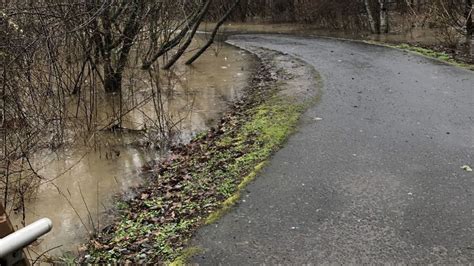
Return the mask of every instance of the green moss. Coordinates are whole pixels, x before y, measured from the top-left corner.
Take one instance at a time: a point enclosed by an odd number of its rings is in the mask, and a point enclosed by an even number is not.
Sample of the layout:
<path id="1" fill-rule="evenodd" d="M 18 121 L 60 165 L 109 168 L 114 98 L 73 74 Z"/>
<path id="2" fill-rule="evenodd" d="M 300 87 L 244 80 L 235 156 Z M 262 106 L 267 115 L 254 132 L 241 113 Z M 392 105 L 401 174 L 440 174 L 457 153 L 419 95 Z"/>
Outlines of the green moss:
<path id="1" fill-rule="evenodd" d="M 237 192 L 233 195 L 225 200 L 221 205 L 220 209 L 210 214 L 206 219 L 205 224 L 210 224 L 214 223 L 230 210 L 231 207 L 237 203 L 241 196 L 241 190 L 245 188 L 248 184 L 254 180 L 257 175 L 263 168 L 266 164 L 266 162 L 262 162 L 255 166 L 253 171 L 244 178 L 243 178 L 241 183 L 237 187 Z"/>
<path id="2" fill-rule="evenodd" d="M 463 68 L 474 71 L 474 65 L 463 62 L 458 60 L 454 58 L 450 55 L 444 52 L 440 52 L 430 49 L 412 45 L 406 44 L 393 45 L 389 44 L 374 42 L 366 42 L 373 44 L 382 45 L 388 47 L 399 49 L 406 51 L 412 52 L 419 55 L 432 58 Z"/>
<path id="3" fill-rule="evenodd" d="M 229 180 L 235 180 L 243 171 L 248 173 L 240 182 L 237 186 L 232 189 L 236 192 L 221 204 L 220 209 L 214 212 L 206 218 L 205 224 L 212 224 L 228 211 L 240 198 L 240 191 L 248 185 L 254 179 L 264 166 L 269 156 L 280 147 L 293 130 L 297 123 L 303 109 L 301 105 L 280 97 L 274 96 L 268 101 L 252 110 L 254 114 L 233 136 L 227 136 L 221 139 L 221 145 L 227 145 L 234 143 L 233 148 L 239 151 L 245 149 L 246 153 L 242 156 L 236 159 L 234 163 L 228 166 L 231 170 L 228 176 L 232 176 L 226 180 L 219 189 L 227 191 L 224 196 L 228 196 L 229 191 Z M 253 139 L 251 143 L 244 142 L 249 139 Z M 232 152 L 232 150 L 226 150 L 225 152 Z"/>
<path id="4" fill-rule="evenodd" d="M 215 223 L 218 220 L 225 214 L 230 210 L 230 208 L 236 204 L 240 198 L 240 192 L 236 192 L 236 193 L 224 201 L 219 209 L 211 213 L 206 219 L 204 223 L 205 224 L 207 225 Z"/>
<path id="5" fill-rule="evenodd" d="M 203 251 L 199 248 L 195 247 L 191 247 L 183 250 L 180 256 L 176 258 L 173 262 L 169 263 L 166 263 L 170 266 L 182 266 L 186 265 L 186 262 L 193 256 L 198 254 L 202 252 Z"/>
<path id="6" fill-rule="evenodd" d="M 399 45 L 395 45 L 392 47 L 396 48 L 410 51 L 422 55 L 429 57 L 435 58 L 440 60 L 450 62 L 453 60 L 447 53 L 443 52 L 439 52 L 429 49 L 421 47 L 416 46 L 412 46 L 408 44 L 401 44 Z"/>
<path id="7" fill-rule="evenodd" d="M 251 182 L 255 179 L 257 175 L 263 168 L 266 165 L 267 161 L 259 163 L 257 166 L 255 166 L 253 171 L 249 173 L 246 177 L 243 178 L 241 182 L 237 187 L 239 191 L 243 189 Z"/>

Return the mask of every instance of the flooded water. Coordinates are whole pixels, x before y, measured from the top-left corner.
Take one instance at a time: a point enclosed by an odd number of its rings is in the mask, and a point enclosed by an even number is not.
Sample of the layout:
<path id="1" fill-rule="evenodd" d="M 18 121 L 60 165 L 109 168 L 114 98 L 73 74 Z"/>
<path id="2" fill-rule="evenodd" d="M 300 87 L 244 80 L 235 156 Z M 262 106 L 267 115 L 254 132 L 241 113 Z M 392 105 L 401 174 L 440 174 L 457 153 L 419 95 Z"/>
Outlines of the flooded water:
<path id="1" fill-rule="evenodd" d="M 227 23 L 222 27 L 222 31 L 227 34 L 244 33 L 250 33 L 293 34 L 303 36 L 320 36 L 361 40 L 370 40 L 391 43 L 406 43 L 430 46 L 439 46 L 441 42 L 440 36 L 443 36 L 436 29 L 424 28 L 412 28 L 407 31 L 385 34 L 375 34 L 353 31 L 333 30 L 321 29 L 315 26 L 304 24 L 287 24 L 283 23 L 279 24 L 253 23 Z M 461 57 L 471 59 L 470 61 L 474 61 L 474 43 L 466 48 L 466 41 L 460 40 L 456 53 Z M 213 28 L 214 23 L 207 23 L 202 28 L 203 31 L 208 31 Z"/>
<path id="2" fill-rule="evenodd" d="M 237 34 L 241 33 L 258 34 L 263 34 L 267 33 L 272 34 L 291 34 L 305 36 L 311 35 L 317 32 L 330 34 L 330 35 L 334 36 L 334 34 L 342 34 L 341 32 L 328 30 L 320 30 L 320 29 L 307 24 L 294 24 L 280 23 L 276 24 L 264 23 L 226 23 L 221 27 L 221 31 L 225 34 Z M 214 23 L 204 23 L 201 27 L 201 31 L 211 31 L 215 25 Z"/>
<path id="3" fill-rule="evenodd" d="M 190 67 L 186 67 L 180 64 L 171 72 L 162 72 L 160 86 L 161 100 L 157 103 L 152 86 L 152 80 L 132 77 L 134 86 L 125 86 L 122 101 L 123 109 L 133 106 L 133 110 L 123 115 L 121 127 L 127 129 L 113 132 L 108 130 L 100 131 L 87 140 L 87 146 L 78 141 L 57 152 L 46 151 L 38 152 L 32 159 L 39 175 L 43 177 L 35 198 L 26 203 L 26 225 L 42 217 L 49 217 L 53 222 L 53 231 L 32 246 L 30 252 L 33 258 L 39 253 L 52 249 L 51 255 L 59 255 L 67 251 L 77 251 L 79 244 L 87 240 L 88 233 L 103 225 L 108 219 L 106 211 L 112 207 L 115 195 L 141 183 L 140 169 L 148 162 L 160 158 L 166 151 L 165 147 L 156 146 L 149 131 L 157 117 L 165 116 L 168 123 L 175 125 L 173 139 L 177 141 L 186 142 L 199 132 L 205 130 L 214 124 L 228 107 L 228 103 L 238 98 L 246 85 L 254 63 L 253 56 L 228 45 L 220 44 L 215 49 L 211 49 Z M 117 108 L 118 96 L 104 95 L 98 100 L 100 115 L 106 125 Z M 11 212 L 11 219 L 17 228 L 21 227 L 22 217 Z"/>
<path id="4" fill-rule="evenodd" d="M 251 33 L 263 33 L 286 34 L 293 34 L 305 36 L 323 36 L 343 38 L 362 39 L 368 39 L 381 41 L 400 42 L 419 42 L 429 44 L 434 44 L 440 41 L 435 36 L 435 30 L 415 28 L 408 32 L 401 33 L 385 34 L 380 35 L 363 33 L 355 31 L 331 30 L 323 29 L 307 24 L 287 24 L 283 23 L 279 24 L 245 23 L 246 24 L 238 23 L 228 23 L 223 26 L 223 32 L 230 33 L 236 33 L 240 32 Z M 210 23 L 204 26 L 203 25 L 203 30 L 208 30 L 212 28 L 214 24 Z"/>

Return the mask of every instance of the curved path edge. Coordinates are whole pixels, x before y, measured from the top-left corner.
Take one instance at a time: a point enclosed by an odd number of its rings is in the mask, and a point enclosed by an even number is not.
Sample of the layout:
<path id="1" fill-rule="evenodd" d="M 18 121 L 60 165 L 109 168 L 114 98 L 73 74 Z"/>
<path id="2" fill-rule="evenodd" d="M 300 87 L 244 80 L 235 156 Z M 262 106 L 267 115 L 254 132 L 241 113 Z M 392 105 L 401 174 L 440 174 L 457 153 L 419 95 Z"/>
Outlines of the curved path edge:
<path id="1" fill-rule="evenodd" d="M 237 264 L 378 263 L 466 263 L 474 261 L 474 174 L 461 169 L 463 165 L 474 165 L 474 73 L 430 59 L 394 49 L 353 42 L 322 38 L 308 38 L 266 35 L 243 35 L 231 37 L 231 43 L 245 48 L 256 47 L 278 51 L 301 59 L 318 70 L 324 83 L 322 100 L 305 113 L 297 133 L 292 136 L 285 147 L 275 154 L 270 163 L 253 183 L 249 185 L 239 204 L 217 223 L 201 229 L 191 243 L 203 248 L 205 252 L 192 258 L 192 262 L 202 264 Z"/>

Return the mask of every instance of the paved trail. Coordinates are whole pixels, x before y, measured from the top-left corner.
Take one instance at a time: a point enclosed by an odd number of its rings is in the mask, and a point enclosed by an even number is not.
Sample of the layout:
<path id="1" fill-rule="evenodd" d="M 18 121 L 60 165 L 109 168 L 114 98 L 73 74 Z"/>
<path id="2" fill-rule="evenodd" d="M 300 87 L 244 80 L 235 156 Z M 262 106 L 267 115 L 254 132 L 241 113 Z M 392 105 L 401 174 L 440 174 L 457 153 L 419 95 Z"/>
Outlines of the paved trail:
<path id="1" fill-rule="evenodd" d="M 474 172 L 466 172 L 460 168 L 466 164 L 474 165 L 474 73 L 401 51 L 359 43 L 317 38 L 303 38 L 265 35 L 233 36 L 234 42 L 244 46 L 258 46 L 289 53 L 306 61 L 319 71 L 324 83 L 322 100 L 307 111 L 297 132 L 273 158 L 270 164 L 244 194 L 238 206 L 216 224 L 203 228 L 193 241 L 205 249 L 205 253 L 193 258 L 193 262 L 204 264 L 231 264 L 235 265 L 290 263 L 406 262 L 435 263 L 474 262 Z"/>

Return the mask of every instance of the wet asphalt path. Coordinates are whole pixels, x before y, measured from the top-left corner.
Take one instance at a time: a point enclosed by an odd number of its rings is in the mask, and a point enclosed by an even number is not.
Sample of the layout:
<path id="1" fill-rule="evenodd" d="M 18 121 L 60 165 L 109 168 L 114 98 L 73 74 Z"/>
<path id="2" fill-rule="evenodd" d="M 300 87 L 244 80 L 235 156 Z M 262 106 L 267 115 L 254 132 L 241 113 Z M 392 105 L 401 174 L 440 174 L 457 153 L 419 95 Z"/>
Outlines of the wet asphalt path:
<path id="1" fill-rule="evenodd" d="M 263 35 L 236 36 L 231 39 L 241 45 L 265 47 L 297 56 L 315 67 L 320 73 L 324 83 L 322 100 L 306 112 L 297 133 L 293 135 L 283 149 L 278 152 L 255 182 L 248 186 L 239 204 L 216 224 L 201 229 L 193 242 L 207 251 L 193 258 L 193 262 L 205 265 L 225 264 L 240 265 L 256 264 L 349 263 L 377 262 L 435 263 L 474 262 L 474 172 L 466 172 L 460 168 L 465 164 L 474 165 L 474 73 L 398 50 L 358 43 L 327 39 Z"/>

